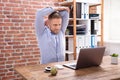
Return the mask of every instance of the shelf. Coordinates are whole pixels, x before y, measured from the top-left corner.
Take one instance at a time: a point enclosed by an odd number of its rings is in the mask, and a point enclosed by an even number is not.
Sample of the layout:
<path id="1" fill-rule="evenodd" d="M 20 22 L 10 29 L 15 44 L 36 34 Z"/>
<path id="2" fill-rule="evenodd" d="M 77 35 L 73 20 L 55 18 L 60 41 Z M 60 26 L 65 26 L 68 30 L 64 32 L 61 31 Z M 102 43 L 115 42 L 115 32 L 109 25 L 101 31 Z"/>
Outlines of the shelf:
<path id="1" fill-rule="evenodd" d="M 66 50 L 65 53 L 69 54 L 73 54 L 75 52 Z"/>
<path id="2" fill-rule="evenodd" d="M 95 41 L 96 39 L 96 42 L 93 43 L 95 43 L 94 45 L 96 46 L 98 41 L 99 43 L 100 41 L 100 46 L 104 45 L 103 44 L 103 2 L 105 1 L 101 0 L 72 0 L 66 1 L 68 0 L 63 0 L 63 2 L 58 3 L 62 6 L 66 6 L 70 8 L 71 10 L 71 12 L 69 20 L 70 21 L 68 27 L 67 27 L 70 31 L 69 30 L 69 35 L 65 35 L 65 36 L 69 42 L 69 46 L 68 50 L 72 50 L 74 52 L 67 52 L 69 53 L 73 53 L 74 59 L 76 59 L 77 50 L 77 46 L 80 47 L 81 47 L 80 40 L 81 42 L 81 43 L 85 43 L 85 42 L 87 43 L 83 45 L 88 46 L 90 40 L 91 41 Z M 99 30 L 95 28 L 98 28 L 94 26 L 97 26 L 95 25 L 100 26 L 100 30 L 98 34 L 97 32 L 96 34 L 93 32 L 91 31 L 97 30 L 95 31 Z M 98 14 L 98 12 L 100 16 L 96 17 L 98 16 L 89 17 L 89 14 Z M 81 15 L 76 13 L 82 13 L 83 15 L 83 12 L 80 11 L 84 10 L 84 13 L 85 15 L 79 16 L 77 15 Z M 84 33 L 84 32 L 82 33 L 82 30 L 83 32 L 85 27 L 87 29 L 85 30 L 89 32 Z M 89 11 L 90 9 L 91 7 L 93 11 L 91 12 Z M 81 26 L 83 25 L 86 25 L 86 27 Z M 87 17 L 85 16 L 87 13 L 88 16 Z M 81 32 L 80 34 L 76 33 L 78 32 Z M 79 5 L 78 5 L 79 3 L 83 3 Z M 97 37 L 99 39 L 97 42 Z M 97 9 L 99 9 L 98 11 L 97 13 Z M 80 10 L 77 9 L 80 8 Z M 88 4 L 83 4 L 86 3 Z M 81 41 L 84 40 L 86 41 Z M 86 8 L 87 7 L 89 8 Z M 85 17 L 85 20 L 84 18 Z M 89 29 L 90 28 L 92 29 Z"/>
<path id="3" fill-rule="evenodd" d="M 101 37 L 101 35 L 96 35 L 99 37 Z"/>
<path id="4" fill-rule="evenodd" d="M 65 35 L 66 38 L 73 38 L 73 35 Z"/>
<path id="5" fill-rule="evenodd" d="M 101 0 L 76 0 L 76 2 L 80 2 L 92 4 L 97 4 L 101 3 Z"/>
<path id="6" fill-rule="evenodd" d="M 92 20 L 96 20 L 101 21 L 101 19 L 89 19 Z"/>
<path id="7" fill-rule="evenodd" d="M 71 1 L 63 1 L 65 2 L 60 2 L 59 5 L 64 6 L 69 6 L 73 4 L 73 2 Z"/>
<path id="8" fill-rule="evenodd" d="M 80 24 L 82 25 L 78 24 L 78 26 L 76 23 L 76 27 L 82 27 L 86 24 Z M 67 25 L 70 26 L 74 26 L 72 25 Z"/>
<path id="9" fill-rule="evenodd" d="M 76 20 L 88 20 L 90 19 L 86 19 L 76 18 Z M 69 18 L 70 22 L 71 21 L 75 20 L 73 18 Z"/>
<path id="10" fill-rule="evenodd" d="M 73 1 L 63 1 L 65 2 L 60 2 L 59 5 L 64 6 L 69 6 L 73 4 Z M 95 6 L 100 6 L 102 4 L 94 2 L 90 2 L 86 1 L 86 3 L 89 3 L 90 7 Z M 83 3 L 85 1 L 80 0 L 78 0 L 80 1 L 76 0 L 76 3 Z"/>
<path id="11" fill-rule="evenodd" d="M 101 4 L 90 4 L 90 7 L 101 6 Z"/>

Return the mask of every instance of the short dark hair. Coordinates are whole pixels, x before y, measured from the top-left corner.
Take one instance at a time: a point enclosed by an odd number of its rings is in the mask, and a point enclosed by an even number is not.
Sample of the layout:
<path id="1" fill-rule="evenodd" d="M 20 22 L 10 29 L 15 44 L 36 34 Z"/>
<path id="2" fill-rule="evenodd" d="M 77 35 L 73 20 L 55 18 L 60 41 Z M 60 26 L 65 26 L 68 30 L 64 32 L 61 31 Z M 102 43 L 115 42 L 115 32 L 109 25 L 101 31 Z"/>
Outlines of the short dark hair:
<path id="1" fill-rule="evenodd" d="M 58 18 L 56 19 L 62 18 L 59 12 L 57 11 L 55 11 L 51 13 L 48 17 L 48 19 L 53 19 Z"/>

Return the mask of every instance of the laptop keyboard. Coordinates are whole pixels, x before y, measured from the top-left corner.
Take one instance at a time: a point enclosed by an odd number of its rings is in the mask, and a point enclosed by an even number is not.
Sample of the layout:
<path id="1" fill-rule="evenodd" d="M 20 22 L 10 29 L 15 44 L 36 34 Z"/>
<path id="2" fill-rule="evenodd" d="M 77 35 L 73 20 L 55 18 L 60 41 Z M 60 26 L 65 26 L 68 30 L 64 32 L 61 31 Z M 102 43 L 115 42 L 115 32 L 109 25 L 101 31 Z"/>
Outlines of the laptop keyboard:
<path id="1" fill-rule="evenodd" d="M 69 66 L 76 67 L 75 63 L 74 65 L 71 65 Z"/>

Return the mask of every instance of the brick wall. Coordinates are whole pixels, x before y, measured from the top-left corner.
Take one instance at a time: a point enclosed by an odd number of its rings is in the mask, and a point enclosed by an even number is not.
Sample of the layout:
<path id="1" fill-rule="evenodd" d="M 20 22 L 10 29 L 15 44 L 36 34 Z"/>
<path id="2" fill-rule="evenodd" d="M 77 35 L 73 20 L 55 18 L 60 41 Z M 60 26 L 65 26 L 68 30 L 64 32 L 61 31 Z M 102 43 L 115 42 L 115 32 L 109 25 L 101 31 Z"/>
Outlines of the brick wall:
<path id="1" fill-rule="evenodd" d="M 43 7 L 55 5 L 58 0 L 0 0 L 0 80 L 22 80 L 22 79 L 19 74 L 18 74 L 12 69 L 16 66 L 28 65 L 39 64 L 40 56 L 40 54 L 36 39 L 34 26 L 35 16 L 36 10 Z"/>

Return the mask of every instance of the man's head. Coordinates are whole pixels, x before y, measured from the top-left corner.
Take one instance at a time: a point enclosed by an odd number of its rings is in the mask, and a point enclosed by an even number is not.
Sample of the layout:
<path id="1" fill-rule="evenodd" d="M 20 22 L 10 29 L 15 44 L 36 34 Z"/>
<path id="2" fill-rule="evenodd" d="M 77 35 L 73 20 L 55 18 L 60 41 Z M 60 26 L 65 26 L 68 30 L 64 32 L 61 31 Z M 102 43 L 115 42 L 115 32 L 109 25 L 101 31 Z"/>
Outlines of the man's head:
<path id="1" fill-rule="evenodd" d="M 55 12 L 51 13 L 48 17 L 48 26 L 50 29 L 52 33 L 57 34 L 58 34 L 61 28 L 62 20 L 62 18 L 60 14 L 58 13 L 60 12 Z"/>

